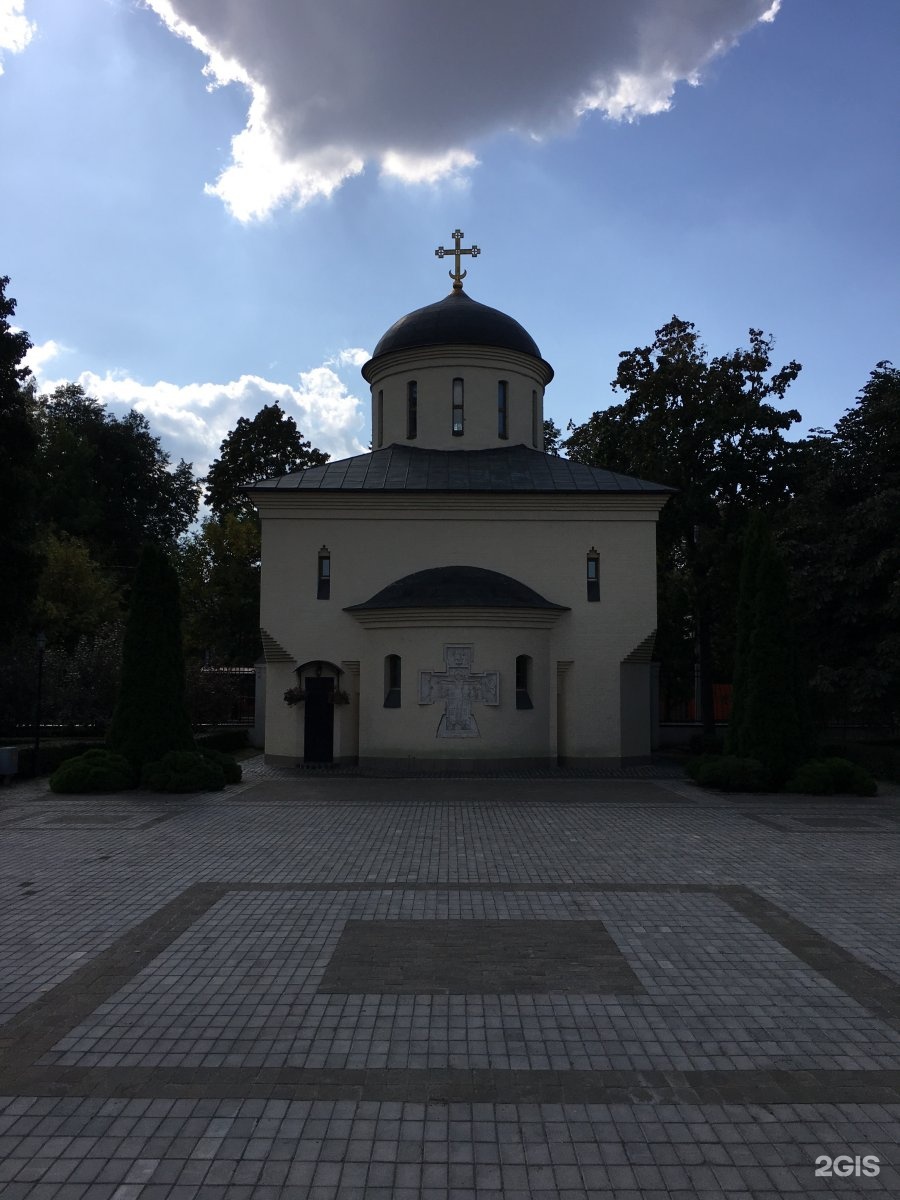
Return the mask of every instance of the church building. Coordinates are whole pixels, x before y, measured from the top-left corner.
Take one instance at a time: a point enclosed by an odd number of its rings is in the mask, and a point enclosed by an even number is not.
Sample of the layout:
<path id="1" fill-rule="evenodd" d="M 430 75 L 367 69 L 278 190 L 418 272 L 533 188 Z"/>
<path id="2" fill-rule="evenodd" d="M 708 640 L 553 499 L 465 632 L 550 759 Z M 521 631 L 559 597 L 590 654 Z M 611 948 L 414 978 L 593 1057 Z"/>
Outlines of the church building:
<path id="1" fill-rule="evenodd" d="M 591 767 L 645 759 L 651 752 L 651 658 L 656 622 L 655 524 L 671 488 L 544 453 L 542 402 L 554 372 L 529 333 L 514 318 L 472 299 L 463 289 L 462 255 L 477 256 L 478 247 L 462 248 L 459 229 L 452 249 L 435 252 L 455 259 L 451 294 L 396 320 L 361 371 L 372 392 L 372 451 L 249 486 L 262 526 L 261 628 L 266 666 L 265 755 L 279 765 L 352 764 L 371 767 L 458 770 L 565 765 Z"/>

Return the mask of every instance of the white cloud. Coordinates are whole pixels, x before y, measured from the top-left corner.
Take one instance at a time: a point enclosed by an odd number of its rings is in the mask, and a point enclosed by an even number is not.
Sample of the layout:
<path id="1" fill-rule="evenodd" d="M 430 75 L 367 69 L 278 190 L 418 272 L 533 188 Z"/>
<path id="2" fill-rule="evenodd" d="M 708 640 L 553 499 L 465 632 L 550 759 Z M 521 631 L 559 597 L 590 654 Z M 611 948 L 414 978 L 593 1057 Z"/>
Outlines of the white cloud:
<path id="1" fill-rule="evenodd" d="M 396 178 L 406 184 L 435 184 L 452 176 L 458 176 L 463 172 L 477 165 L 477 159 L 471 152 L 459 149 L 452 149 L 437 155 L 424 155 L 405 154 L 392 150 L 386 151 L 381 160 L 381 171 L 384 176 Z"/>
<path id="2" fill-rule="evenodd" d="M 225 383 L 208 382 L 179 385 L 162 380 L 146 385 L 119 371 L 108 371 L 102 375 L 87 370 L 73 380 L 47 378 L 45 366 L 53 356 L 49 349 L 58 345 L 50 341 L 30 352 L 40 391 L 50 392 L 63 382 L 76 382 L 118 415 L 133 407 L 147 417 L 152 431 L 175 462 L 181 458 L 193 463 L 196 474 L 204 474 L 210 462 L 218 456 L 221 442 L 240 417 L 252 418 L 263 406 L 277 402 L 297 423 L 305 438 L 335 459 L 366 451 L 369 428 L 367 405 L 353 393 L 328 363 L 299 374 L 297 386 L 250 375 Z M 340 365 L 355 365 L 357 355 L 370 356 L 363 350 L 347 350 L 336 357 L 355 356 Z"/>
<path id="3" fill-rule="evenodd" d="M 23 358 L 23 365 L 29 368 L 39 381 L 45 373 L 46 365 L 64 353 L 66 349 L 62 344 L 51 339 L 37 345 L 32 346 Z"/>
<path id="4" fill-rule="evenodd" d="M 478 164 L 470 145 L 477 139 L 512 130 L 530 136 L 552 136 L 594 110 L 621 121 L 668 110 L 679 82 L 698 83 L 702 69 L 759 21 L 772 22 L 781 0 L 568 0 L 561 10 L 557 0 L 454 0 L 452 7 L 413 0 L 254 0 L 145 0 L 173 32 L 186 39 L 208 59 L 204 69 L 214 85 L 238 82 L 249 91 L 248 121 L 232 140 L 232 161 L 207 190 L 219 196 L 240 221 L 262 218 L 284 203 L 304 204 L 316 197 L 326 197 L 373 161 L 384 176 L 418 184 L 456 177 Z"/>
<path id="5" fill-rule="evenodd" d="M 25 5 L 24 0 L 0 0 L 0 51 L 19 53 L 25 49 L 31 40 L 36 30 L 36 25 L 28 20 L 24 12 Z M 3 74 L 2 56 L 0 54 L 0 74 Z"/>
<path id="6" fill-rule="evenodd" d="M 325 363 L 326 366 L 353 367 L 362 367 L 368 360 L 371 356 L 371 352 L 362 348 L 348 348 L 340 351 L 332 358 Z"/>

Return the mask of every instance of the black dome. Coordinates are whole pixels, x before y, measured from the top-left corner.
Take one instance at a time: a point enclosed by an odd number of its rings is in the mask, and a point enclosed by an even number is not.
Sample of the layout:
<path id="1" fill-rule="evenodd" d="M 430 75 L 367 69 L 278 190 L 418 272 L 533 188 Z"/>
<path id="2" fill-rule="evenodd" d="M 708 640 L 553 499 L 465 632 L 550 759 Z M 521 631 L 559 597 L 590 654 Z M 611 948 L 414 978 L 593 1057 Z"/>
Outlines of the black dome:
<path id="1" fill-rule="evenodd" d="M 373 351 L 372 359 L 396 351 L 447 344 L 471 344 L 491 346 L 517 351 L 541 359 L 538 346 L 522 325 L 506 314 L 476 301 L 460 290 L 453 292 L 442 300 L 407 314 L 394 323 L 382 337 Z"/>
<path id="2" fill-rule="evenodd" d="M 420 571 L 397 580 L 364 602 L 345 608 L 347 612 L 415 607 L 473 607 L 530 608 L 569 611 L 562 606 L 552 603 L 518 580 L 491 570 L 462 565 L 456 565 Z"/>

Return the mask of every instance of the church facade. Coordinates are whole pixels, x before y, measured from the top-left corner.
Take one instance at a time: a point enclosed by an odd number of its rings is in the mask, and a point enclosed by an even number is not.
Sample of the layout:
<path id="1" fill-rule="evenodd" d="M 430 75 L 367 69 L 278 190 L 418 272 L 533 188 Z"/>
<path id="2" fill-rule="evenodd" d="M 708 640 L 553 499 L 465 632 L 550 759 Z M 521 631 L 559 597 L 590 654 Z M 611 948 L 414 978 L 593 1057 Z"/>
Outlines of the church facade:
<path id="1" fill-rule="evenodd" d="M 531 337 L 512 317 L 472 300 L 462 288 L 461 249 L 457 230 L 455 262 L 451 295 L 401 318 L 383 336 L 362 371 L 372 396 L 372 451 L 248 487 L 262 524 L 261 628 L 266 662 L 265 753 L 276 764 L 345 763 L 435 770 L 616 763 L 643 759 L 651 752 L 651 658 L 656 619 L 655 525 L 670 488 L 545 454 L 543 447 L 543 398 L 554 373 Z"/>

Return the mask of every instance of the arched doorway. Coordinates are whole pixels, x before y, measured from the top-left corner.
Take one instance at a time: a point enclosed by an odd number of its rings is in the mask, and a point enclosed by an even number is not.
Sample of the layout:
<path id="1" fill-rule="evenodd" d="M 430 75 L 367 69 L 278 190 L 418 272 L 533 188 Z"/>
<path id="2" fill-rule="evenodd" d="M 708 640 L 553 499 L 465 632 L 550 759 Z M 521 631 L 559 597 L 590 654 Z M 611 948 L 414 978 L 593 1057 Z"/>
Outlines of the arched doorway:
<path id="1" fill-rule="evenodd" d="M 312 660 L 297 667 L 296 672 L 305 697 L 304 710 L 304 764 L 320 765 L 333 763 L 334 755 L 334 715 L 335 695 L 342 670 L 335 664 L 326 660 Z"/>
<path id="2" fill-rule="evenodd" d="M 304 763 L 318 764 L 331 763 L 333 759 L 334 721 L 334 707 L 333 696 L 335 680 L 330 677 L 307 677 L 303 684 L 306 694 L 304 721 Z"/>

